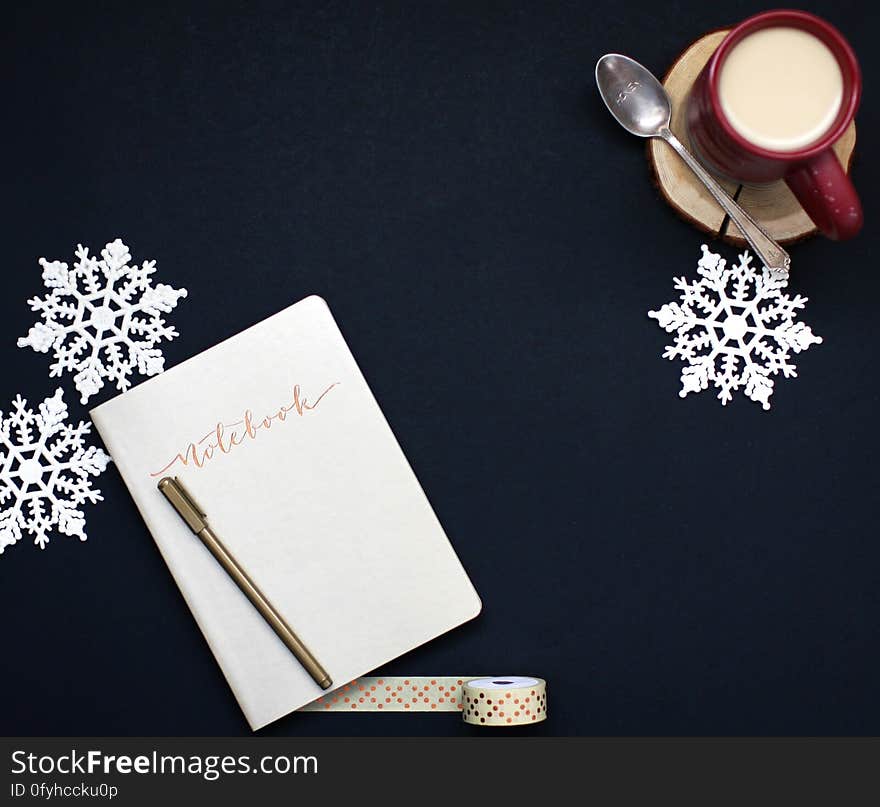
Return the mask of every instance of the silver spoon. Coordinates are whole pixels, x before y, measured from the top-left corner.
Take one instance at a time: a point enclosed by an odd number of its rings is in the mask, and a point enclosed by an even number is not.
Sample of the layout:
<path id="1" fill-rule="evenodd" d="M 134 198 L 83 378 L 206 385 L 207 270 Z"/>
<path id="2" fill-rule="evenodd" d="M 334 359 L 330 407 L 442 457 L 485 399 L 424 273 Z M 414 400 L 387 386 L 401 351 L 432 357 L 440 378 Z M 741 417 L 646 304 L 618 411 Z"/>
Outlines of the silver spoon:
<path id="1" fill-rule="evenodd" d="M 597 85 L 604 102 L 615 119 L 630 133 L 645 138 L 661 138 L 671 146 L 701 181 L 730 218 L 737 226 L 750 245 L 768 269 L 787 272 L 790 265 L 790 256 L 755 220 L 732 199 L 689 152 L 670 130 L 671 102 L 664 88 L 651 72 L 639 63 L 624 55 L 611 53 L 604 56 L 597 63 L 595 73 Z"/>

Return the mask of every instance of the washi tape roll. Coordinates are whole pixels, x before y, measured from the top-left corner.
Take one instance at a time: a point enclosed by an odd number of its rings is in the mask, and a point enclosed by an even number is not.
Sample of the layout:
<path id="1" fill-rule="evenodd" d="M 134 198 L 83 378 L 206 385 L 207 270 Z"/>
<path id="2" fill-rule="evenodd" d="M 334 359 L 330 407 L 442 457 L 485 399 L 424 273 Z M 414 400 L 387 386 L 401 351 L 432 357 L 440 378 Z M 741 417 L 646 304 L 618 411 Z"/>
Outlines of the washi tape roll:
<path id="1" fill-rule="evenodd" d="M 342 686 L 299 709 L 308 712 L 460 712 L 465 722 L 474 725 L 503 727 L 536 723 L 547 718 L 547 685 L 543 679 L 520 676 L 474 677 L 445 677 L 392 678 L 364 677 Z"/>
<path id="2" fill-rule="evenodd" d="M 540 721 L 546 719 L 547 709 L 546 682 L 536 678 L 516 676 L 481 678 L 466 681 L 463 688 L 463 706 L 462 713 L 464 722 L 475 725 L 500 726 L 521 725 Z"/>

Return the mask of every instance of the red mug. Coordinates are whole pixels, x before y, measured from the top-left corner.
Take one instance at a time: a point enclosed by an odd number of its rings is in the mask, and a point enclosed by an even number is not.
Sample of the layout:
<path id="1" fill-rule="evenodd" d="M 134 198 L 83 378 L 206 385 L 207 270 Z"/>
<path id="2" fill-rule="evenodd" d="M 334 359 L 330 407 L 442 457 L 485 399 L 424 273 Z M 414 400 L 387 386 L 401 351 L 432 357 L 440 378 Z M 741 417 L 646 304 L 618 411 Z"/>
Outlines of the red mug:
<path id="1" fill-rule="evenodd" d="M 853 50 L 838 30 L 824 20 L 802 11 L 777 10 L 761 13 L 749 18 L 730 31 L 698 76 L 687 101 L 687 122 L 689 138 L 696 153 L 711 169 L 730 178 L 747 183 L 761 184 L 784 179 L 804 210 L 823 233 L 832 239 L 847 239 L 856 235 L 863 224 L 861 204 L 854 188 L 832 149 L 833 144 L 841 137 L 854 117 L 861 94 L 861 74 Z M 719 94 L 720 69 L 731 50 L 748 35 L 767 27 L 787 27 L 800 29 L 816 37 L 828 47 L 838 62 L 843 80 L 843 97 L 836 118 L 820 138 L 807 146 L 793 151 L 774 151 L 752 143 L 733 127 L 723 112 Z"/>

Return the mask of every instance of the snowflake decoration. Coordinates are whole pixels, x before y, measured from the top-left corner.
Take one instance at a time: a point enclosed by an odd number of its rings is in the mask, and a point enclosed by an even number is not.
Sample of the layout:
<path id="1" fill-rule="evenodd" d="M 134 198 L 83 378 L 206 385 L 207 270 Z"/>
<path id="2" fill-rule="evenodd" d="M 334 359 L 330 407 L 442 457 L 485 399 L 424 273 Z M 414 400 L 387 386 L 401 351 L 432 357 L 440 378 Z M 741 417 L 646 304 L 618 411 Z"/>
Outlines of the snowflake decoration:
<path id="1" fill-rule="evenodd" d="M 188 291 L 163 284 L 151 285 L 156 261 L 144 261 L 141 266 L 130 265 L 131 257 L 128 247 L 118 238 L 101 250 L 101 259 L 90 257 L 88 249 L 79 244 L 76 253 L 77 260 L 72 271 L 65 262 L 41 260 L 43 284 L 52 291 L 43 298 L 35 297 L 28 301 L 32 310 L 41 312 L 42 320 L 29 329 L 28 336 L 17 339 L 19 348 L 29 346 L 41 353 L 54 352 L 55 361 L 50 367 L 50 377 L 60 376 L 64 371 L 74 372 L 74 382 L 84 404 L 104 386 L 104 379 L 116 382 L 117 389 L 124 392 L 131 384 L 129 377 L 135 368 L 143 375 L 152 376 L 164 370 L 164 356 L 156 345 L 164 339 L 169 341 L 178 335 L 176 329 L 165 324 L 160 314 L 170 312 Z"/>
<path id="2" fill-rule="evenodd" d="M 48 531 L 55 529 L 62 534 L 86 540 L 84 513 L 78 508 L 85 502 L 94 503 L 102 499 L 99 491 L 92 488 L 91 476 L 98 476 L 106 467 L 111 458 L 97 446 L 85 446 L 84 438 L 90 431 L 91 425 L 82 421 L 74 426 L 67 423 L 68 410 L 63 400 L 63 392 L 61 388 L 41 403 L 38 414 L 27 407 L 27 401 L 17 395 L 7 416 L 0 412 L 0 553 L 19 540 L 24 532 L 34 536 L 34 543 L 44 549 L 49 540 Z"/>
<path id="3" fill-rule="evenodd" d="M 725 405 L 731 400 L 733 392 L 742 387 L 746 396 L 769 410 L 774 384 L 772 376 L 782 373 L 785 378 L 797 377 L 796 368 L 789 358 L 790 350 L 799 353 L 822 341 L 806 324 L 793 321 L 808 299 L 798 295 L 790 297 L 785 291 L 789 275 L 764 268 L 759 271 L 751 266 L 752 257 L 746 252 L 740 255 L 738 264 L 728 267 L 725 260 L 702 245 L 702 255 L 697 268 L 700 280 L 689 283 L 684 277 L 674 279 L 675 288 L 681 292 L 681 303 L 671 302 L 648 314 L 667 332 L 676 334 L 673 344 L 666 347 L 663 357 L 688 362 L 682 371 L 680 397 L 707 389 L 710 382 L 719 389 L 718 398 Z"/>

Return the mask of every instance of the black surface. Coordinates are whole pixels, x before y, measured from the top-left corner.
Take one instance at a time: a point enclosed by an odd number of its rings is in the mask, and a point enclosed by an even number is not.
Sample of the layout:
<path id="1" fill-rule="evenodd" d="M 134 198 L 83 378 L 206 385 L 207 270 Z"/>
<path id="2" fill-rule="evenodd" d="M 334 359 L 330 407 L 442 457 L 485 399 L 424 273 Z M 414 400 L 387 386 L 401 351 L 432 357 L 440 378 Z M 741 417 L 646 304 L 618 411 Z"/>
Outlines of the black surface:
<path id="1" fill-rule="evenodd" d="M 859 239 L 842 245 L 816 238 L 793 248 L 795 288 L 811 300 L 803 317 L 826 342 L 797 358 L 800 378 L 778 382 L 770 413 L 740 396 L 723 409 L 709 392 L 679 400 L 679 366 L 659 358 L 668 337 L 644 314 L 675 297 L 671 278 L 693 272 L 702 237 L 661 202 L 650 183 L 642 145 L 615 126 L 593 89 L 596 58 L 610 49 L 630 53 L 661 74 L 691 39 L 763 8 L 758 3 L 451 3 L 155 3 L 139 11 L 122 4 L 29 5 L 7 14 L 0 50 L 4 92 L 2 409 L 17 392 L 36 403 L 58 385 L 47 377 L 48 357 L 14 347 L 34 319 L 24 300 L 43 293 L 37 257 L 70 259 L 78 241 L 97 249 L 121 235 L 138 259 L 157 258 L 160 279 L 191 291 L 172 317 L 182 336 L 166 348 L 169 367 L 310 293 L 324 295 L 485 603 L 480 619 L 384 668 L 386 674 L 535 673 L 551 682 L 551 717 L 535 734 L 877 734 L 880 730 L 880 545 L 877 534 L 877 275 L 878 11 L 856 0 L 807 5 L 841 27 L 861 57 L 865 79 L 855 170 L 868 224 Z M 206 734 L 247 732 L 246 723 L 114 468 L 99 480 L 106 501 L 88 509 L 88 543 L 56 537 L 43 553 L 23 540 L 0 557 L 0 734 Z M 472 733 L 451 715 L 294 716 L 266 730 L 272 734 Z M 73 416 L 86 417 L 69 377 L 63 383 Z"/>

